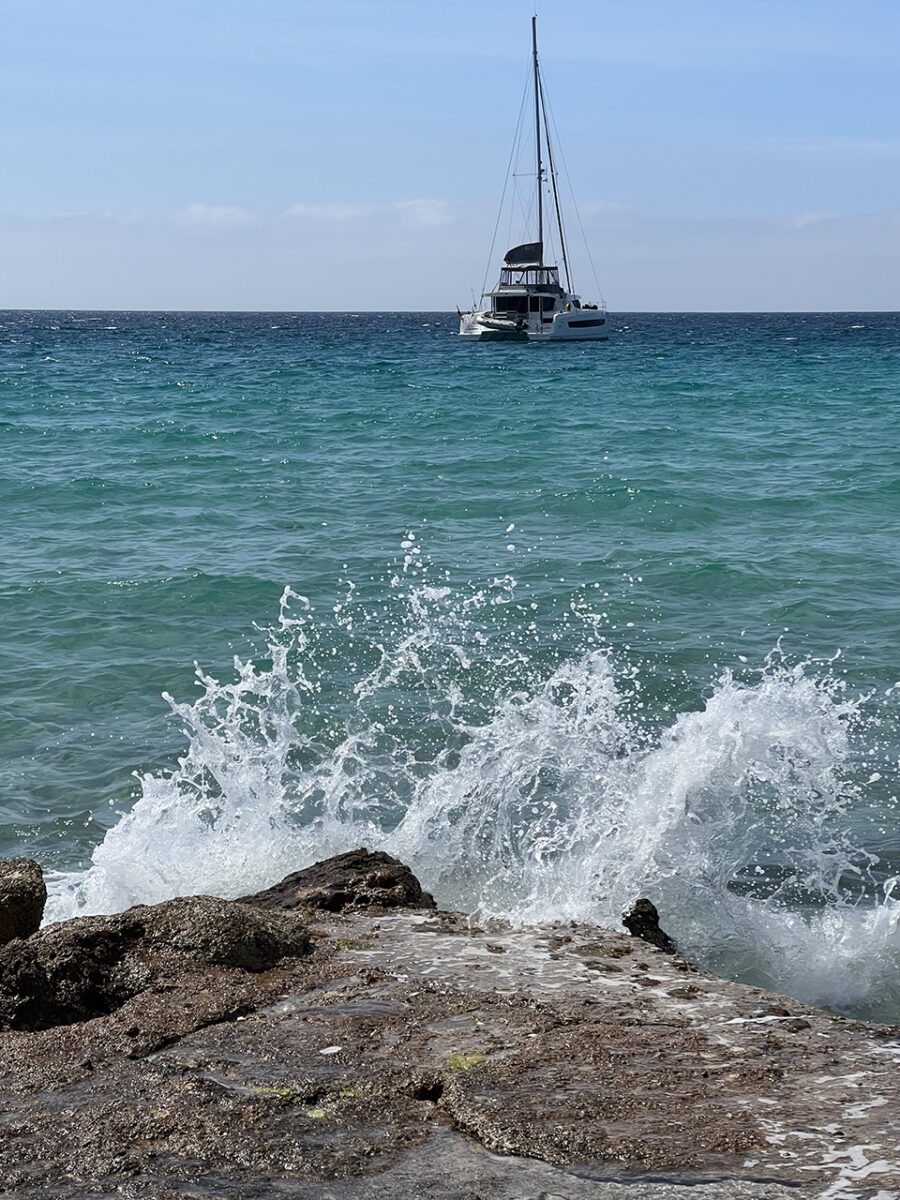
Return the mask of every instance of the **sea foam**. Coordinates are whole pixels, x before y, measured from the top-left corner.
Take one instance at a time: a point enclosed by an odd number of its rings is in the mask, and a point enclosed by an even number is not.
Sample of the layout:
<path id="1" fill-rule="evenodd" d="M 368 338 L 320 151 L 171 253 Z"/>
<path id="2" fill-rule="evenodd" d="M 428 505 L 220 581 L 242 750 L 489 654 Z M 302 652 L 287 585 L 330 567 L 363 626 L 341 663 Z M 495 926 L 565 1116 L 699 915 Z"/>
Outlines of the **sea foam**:
<path id="1" fill-rule="evenodd" d="M 441 905 L 520 923 L 587 921 L 618 927 L 623 909 L 640 895 L 652 898 L 683 953 L 708 968 L 839 1010 L 896 1020 L 900 1012 L 900 905 L 896 886 L 850 831 L 864 798 L 853 771 L 854 742 L 864 721 L 862 707 L 821 664 L 787 664 L 778 654 L 744 679 L 719 671 L 691 711 L 650 711 L 640 668 L 612 652 L 591 612 L 568 614 L 559 637 L 545 637 L 511 576 L 462 591 L 429 576 L 411 539 L 391 581 L 392 617 L 385 619 L 385 602 L 361 599 L 351 583 L 326 615 L 288 587 L 260 659 L 237 660 L 227 681 L 196 668 L 199 695 L 191 703 L 166 697 L 188 745 L 173 771 L 139 776 L 139 797 L 95 849 L 86 871 L 50 876 L 49 918 L 110 911 L 199 891 L 233 897 L 269 885 L 300 866 L 358 845 L 385 849 L 409 863 Z"/>

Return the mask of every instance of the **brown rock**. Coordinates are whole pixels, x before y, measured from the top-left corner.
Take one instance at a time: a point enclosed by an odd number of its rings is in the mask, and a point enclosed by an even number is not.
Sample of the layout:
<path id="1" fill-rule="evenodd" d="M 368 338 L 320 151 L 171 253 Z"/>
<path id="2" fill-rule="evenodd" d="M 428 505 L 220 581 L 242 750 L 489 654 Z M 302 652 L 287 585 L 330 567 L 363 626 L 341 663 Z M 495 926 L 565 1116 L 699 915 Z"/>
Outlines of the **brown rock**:
<path id="1" fill-rule="evenodd" d="M 515 1200 L 542 1195 L 596 1200 L 600 1197 L 702 1195 L 703 1200 L 771 1200 L 828 1195 L 876 1200 L 900 1189 L 900 1030 L 843 1021 L 798 1002 L 714 978 L 683 963 L 610 931 L 567 923 L 565 934 L 496 926 L 485 932 L 463 915 L 404 910 L 315 914 L 317 951 L 267 966 L 292 938 L 305 938 L 301 917 L 198 897 L 112 917 L 69 922 L 79 937 L 67 943 L 59 926 L 0 951 L 5 966 L 13 950 L 42 946 L 36 964 L 60 986 L 65 952 L 104 959 L 99 986 L 143 989 L 108 1015 L 32 1032 L 0 1032 L 0 1194 L 36 1200 L 82 1200 L 86 1196 L 170 1200 L 199 1195 L 254 1200 L 391 1200 L 407 1195 L 442 1200 Z M 593 965 L 615 963 L 635 968 L 607 976 Z"/>
<path id="2" fill-rule="evenodd" d="M 423 891 L 418 881 L 409 868 L 384 852 L 372 852 L 361 848 L 316 863 L 309 867 L 288 876 L 275 886 L 250 896 L 242 897 L 239 902 L 269 909 L 289 911 L 303 906 L 321 909 L 332 912 L 386 908 L 434 909 L 436 905 L 431 895 Z"/>
<path id="3" fill-rule="evenodd" d="M 26 938 L 39 929 L 47 897 L 47 892 L 40 866 L 32 860 L 24 857 L 0 862 L 0 945 L 16 938 Z"/>
<path id="4" fill-rule="evenodd" d="M 306 956 L 313 948 L 305 927 L 296 915 L 266 912 L 212 897 L 197 896 L 175 899 L 156 906 L 138 906 L 115 916 L 82 917 L 50 926 L 25 941 L 15 941 L 0 948 L 0 1029 L 46 1029 L 109 1014 L 138 994 L 171 980 L 182 983 L 187 976 L 204 968 L 230 968 L 242 972 L 259 972 L 271 968 L 282 958 Z"/>

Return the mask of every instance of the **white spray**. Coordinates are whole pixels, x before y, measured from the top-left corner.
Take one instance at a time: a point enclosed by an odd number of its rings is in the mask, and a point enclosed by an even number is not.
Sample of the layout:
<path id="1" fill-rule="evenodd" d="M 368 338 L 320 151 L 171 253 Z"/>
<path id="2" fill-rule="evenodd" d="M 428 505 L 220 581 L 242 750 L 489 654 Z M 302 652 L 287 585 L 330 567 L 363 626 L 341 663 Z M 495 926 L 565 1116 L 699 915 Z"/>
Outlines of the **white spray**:
<path id="1" fill-rule="evenodd" d="M 200 695 L 192 704 L 167 699 L 188 740 L 187 750 L 171 773 L 142 775 L 139 798 L 96 848 L 87 871 L 51 878 L 51 920 L 79 912 L 104 912 L 196 891 L 233 896 L 259 889 L 318 859 L 360 845 L 386 849 L 409 863 L 441 904 L 520 922 L 589 921 L 618 926 L 622 909 L 639 896 L 650 896 L 685 953 L 716 970 L 832 1007 L 884 1015 L 900 1012 L 900 906 L 892 880 L 874 881 L 871 857 L 856 847 L 846 829 L 857 794 L 848 782 L 851 734 L 861 709 L 829 676 L 772 661 L 749 683 L 723 673 L 700 711 L 683 712 L 662 729 L 644 711 L 636 669 L 619 669 L 588 619 L 575 654 L 548 647 L 510 577 L 462 594 L 421 581 L 410 544 L 404 566 L 392 579 L 395 617 L 386 623 L 384 602 L 365 605 L 348 583 L 346 597 L 324 621 L 288 588 L 262 664 L 235 659 L 233 678 L 224 683 L 196 669 Z"/>

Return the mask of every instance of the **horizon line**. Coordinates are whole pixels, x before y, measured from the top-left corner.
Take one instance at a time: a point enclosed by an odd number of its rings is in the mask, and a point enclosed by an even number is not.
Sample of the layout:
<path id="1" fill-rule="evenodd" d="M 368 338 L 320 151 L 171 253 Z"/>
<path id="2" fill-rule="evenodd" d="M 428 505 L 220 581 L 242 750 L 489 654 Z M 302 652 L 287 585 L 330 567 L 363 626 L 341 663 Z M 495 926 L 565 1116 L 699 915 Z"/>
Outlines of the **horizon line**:
<path id="1" fill-rule="evenodd" d="M 71 306 L 55 307 L 0 307 L 0 313 L 67 313 L 139 315 L 148 314 L 287 315 L 413 315 L 456 316 L 458 309 L 375 309 L 361 308 L 309 310 L 285 309 L 173 308 L 83 308 Z M 607 317 L 645 315 L 734 315 L 751 316 L 774 315 L 851 315 L 855 314 L 892 315 L 900 313 L 900 309 L 871 309 L 867 308 L 823 309 L 790 308 L 786 309 L 627 309 L 608 311 Z"/>

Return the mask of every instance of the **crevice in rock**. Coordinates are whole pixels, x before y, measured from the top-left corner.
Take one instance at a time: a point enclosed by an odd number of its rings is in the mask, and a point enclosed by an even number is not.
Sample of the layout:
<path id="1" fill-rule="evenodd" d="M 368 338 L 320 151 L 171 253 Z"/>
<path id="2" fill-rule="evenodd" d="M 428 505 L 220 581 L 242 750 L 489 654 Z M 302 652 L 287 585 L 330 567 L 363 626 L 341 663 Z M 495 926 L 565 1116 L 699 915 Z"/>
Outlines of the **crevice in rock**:
<path id="1" fill-rule="evenodd" d="M 444 1084 L 440 1079 L 434 1078 L 421 1081 L 414 1086 L 409 1093 L 412 1098 L 416 1100 L 437 1104 L 441 1099 L 444 1093 Z"/>

